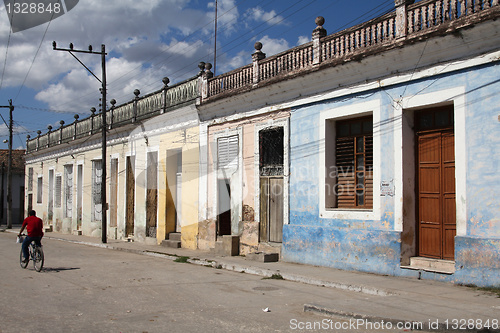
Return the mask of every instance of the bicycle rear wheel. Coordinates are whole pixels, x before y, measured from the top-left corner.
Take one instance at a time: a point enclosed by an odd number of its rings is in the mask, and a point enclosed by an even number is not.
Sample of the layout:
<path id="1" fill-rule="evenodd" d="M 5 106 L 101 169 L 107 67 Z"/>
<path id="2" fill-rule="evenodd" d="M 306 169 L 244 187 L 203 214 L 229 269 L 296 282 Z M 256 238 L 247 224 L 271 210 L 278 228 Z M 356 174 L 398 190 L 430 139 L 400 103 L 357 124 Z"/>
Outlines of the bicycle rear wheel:
<path id="1" fill-rule="evenodd" d="M 36 246 L 34 252 L 34 266 L 36 271 L 39 272 L 42 270 L 44 263 L 44 255 L 42 247 L 40 247 Z"/>
<path id="2" fill-rule="evenodd" d="M 24 269 L 26 268 L 29 262 L 29 257 L 27 258 L 25 262 L 23 262 L 24 257 L 22 249 L 21 248 L 20 255 L 20 266 Z"/>

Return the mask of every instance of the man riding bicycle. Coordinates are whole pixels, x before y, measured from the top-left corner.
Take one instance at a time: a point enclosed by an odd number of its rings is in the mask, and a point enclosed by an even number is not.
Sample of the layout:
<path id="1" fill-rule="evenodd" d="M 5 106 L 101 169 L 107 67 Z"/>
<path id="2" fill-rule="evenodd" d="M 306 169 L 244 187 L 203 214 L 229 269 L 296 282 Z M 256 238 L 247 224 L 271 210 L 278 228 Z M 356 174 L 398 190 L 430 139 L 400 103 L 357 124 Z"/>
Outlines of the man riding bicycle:
<path id="1" fill-rule="evenodd" d="M 25 228 L 26 228 L 28 235 L 24 240 L 22 244 L 22 249 L 24 257 L 23 262 L 27 262 L 29 257 L 29 251 L 28 246 L 33 240 L 37 246 L 41 246 L 41 240 L 44 234 L 43 231 L 43 221 L 36 216 L 36 212 L 32 209 L 29 214 L 30 216 L 26 218 L 23 222 L 19 235 L 20 237 Z"/>

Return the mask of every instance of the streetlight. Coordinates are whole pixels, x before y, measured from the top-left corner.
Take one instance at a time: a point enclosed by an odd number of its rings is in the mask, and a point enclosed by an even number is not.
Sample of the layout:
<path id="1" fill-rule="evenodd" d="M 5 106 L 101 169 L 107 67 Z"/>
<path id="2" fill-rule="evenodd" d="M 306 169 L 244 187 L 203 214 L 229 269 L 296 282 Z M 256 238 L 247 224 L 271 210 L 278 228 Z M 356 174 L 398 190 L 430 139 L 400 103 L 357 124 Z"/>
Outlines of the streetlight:
<path id="1" fill-rule="evenodd" d="M 9 140 L 4 140 L 4 144 L 8 142 L 8 146 L 9 152 L 8 151 L 7 183 L 7 229 L 12 229 L 12 151 L 13 129 L 13 113 L 14 107 L 12 104 L 12 100 L 9 100 L 9 106 L 0 106 L 0 108 L 9 108 Z"/>
<path id="2" fill-rule="evenodd" d="M 106 188 L 106 129 L 107 125 L 106 120 L 106 77 L 105 56 L 107 55 L 104 44 L 101 45 L 101 51 L 99 52 L 93 51 L 91 44 L 87 50 L 75 50 L 72 42 L 69 45 L 69 49 L 57 48 L 57 44 L 53 40 L 53 50 L 64 51 L 68 52 L 91 74 L 102 84 L 102 88 L 100 89 L 102 96 L 101 100 L 102 122 L 102 172 L 101 193 L 102 215 L 102 243 L 107 243 L 107 217 Z M 77 58 L 74 52 L 80 53 L 95 54 L 101 55 L 102 75 L 102 80 L 97 77 L 84 63 Z"/>

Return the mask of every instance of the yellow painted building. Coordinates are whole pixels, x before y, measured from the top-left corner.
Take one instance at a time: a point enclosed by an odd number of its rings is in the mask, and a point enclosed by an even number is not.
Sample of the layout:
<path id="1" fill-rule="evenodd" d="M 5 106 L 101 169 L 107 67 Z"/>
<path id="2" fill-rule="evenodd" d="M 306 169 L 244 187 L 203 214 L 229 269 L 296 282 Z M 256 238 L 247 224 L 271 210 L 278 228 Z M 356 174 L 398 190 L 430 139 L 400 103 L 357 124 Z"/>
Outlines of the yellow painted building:
<path id="1" fill-rule="evenodd" d="M 28 138 L 26 160 L 27 180 L 26 202 L 28 208 L 35 209 L 47 227 L 51 227 L 55 232 L 68 233 L 97 237 L 102 235 L 102 209 L 107 206 L 106 219 L 107 239 L 130 239 L 151 244 L 159 244 L 173 233 L 181 234 L 182 247 L 197 248 L 199 152 L 199 123 L 195 103 L 198 96 L 199 76 L 140 98 L 136 90 L 136 99 L 118 106 L 111 100 L 112 107 L 105 113 L 108 126 L 106 146 L 106 180 L 102 176 L 102 114 L 94 114 L 80 121 L 76 115 L 74 124 L 65 125 L 61 121 L 61 127 L 55 130 L 48 128 L 48 132 L 33 139 Z M 106 182 L 106 199 L 104 205 L 101 194 L 101 183 Z"/>

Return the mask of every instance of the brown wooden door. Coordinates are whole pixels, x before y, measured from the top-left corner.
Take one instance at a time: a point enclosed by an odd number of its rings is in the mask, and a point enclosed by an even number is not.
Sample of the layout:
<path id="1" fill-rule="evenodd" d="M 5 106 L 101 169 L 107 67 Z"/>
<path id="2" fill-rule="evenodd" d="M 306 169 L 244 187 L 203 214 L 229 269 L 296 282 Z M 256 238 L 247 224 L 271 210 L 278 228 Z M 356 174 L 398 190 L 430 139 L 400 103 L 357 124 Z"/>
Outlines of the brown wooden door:
<path id="1" fill-rule="evenodd" d="M 125 232 L 126 237 L 134 235 L 134 217 L 135 213 L 134 209 L 135 203 L 135 179 L 134 172 L 135 164 L 134 157 L 128 156 L 126 160 L 126 228 Z"/>
<path id="2" fill-rule="evenodd" d="M 117 204 L 118 184 L 118 159 L 111 159 L 111 164 L 110 168 L 111 173 L 110 178 L 110 203 L 109 207 L 110 213 L 110 221 L 109 223 L 110 227 L 117 227 L 117 208 L 118 202 Z"/>
<path id="3" fill-rule="evenodd" d="M 281 243 L 282 241 L 283 224 L 284 200 L 283 189 L 284 191 L 284 182 L 283 177 L 260 177 L 260 242 L 274 242 Z"/>
<path id="4" fill-rule="evenodd" d="M 455 172 L 454 139 L 453 130 L 444 130 L 427 133 L 418 133 L 418 193 L 419 249 L 419 255 L 425 257 L 454 260 L 454 239 L 456 231 L 455 186 Z"/>

